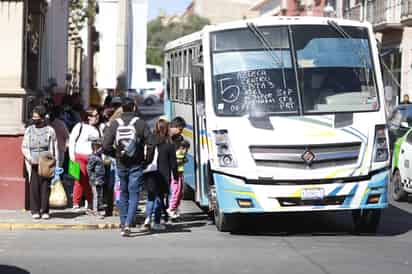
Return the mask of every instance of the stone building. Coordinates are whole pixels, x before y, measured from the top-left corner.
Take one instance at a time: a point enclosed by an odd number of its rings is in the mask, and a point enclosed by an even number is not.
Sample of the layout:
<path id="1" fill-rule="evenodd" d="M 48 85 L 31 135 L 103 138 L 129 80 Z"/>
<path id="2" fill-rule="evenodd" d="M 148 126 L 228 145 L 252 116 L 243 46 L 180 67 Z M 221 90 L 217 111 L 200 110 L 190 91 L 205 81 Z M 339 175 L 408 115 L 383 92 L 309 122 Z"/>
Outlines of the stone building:
<path id="1" fill-rule="evenodd" d="M 64 91 L 67 66 L 67 30 L 68 0 L 0 0 L 0 31 L 2 35 L 0 57 L 0 148 L 2 154 L 0 158 L 0 209 L 9 208 L 24 208 L 24 199 L 23 158 L 20 150 L 25 121 L 29 118 L 30 111 L 36 102 L 36 99 L 42 96 L 53 87 L 53 92 Z"/>
<path id="2" fill-rule="evenodd" d="M 212 24 L 240 20 L 247 18 L 256 17 L 257 13 L 255 11 L 251 11 L 250 6 L 257 0 L 194 0 L 188 7 L 183 17 L 191 14 L 196 14 L 200 16 L 208 18 Z"/>

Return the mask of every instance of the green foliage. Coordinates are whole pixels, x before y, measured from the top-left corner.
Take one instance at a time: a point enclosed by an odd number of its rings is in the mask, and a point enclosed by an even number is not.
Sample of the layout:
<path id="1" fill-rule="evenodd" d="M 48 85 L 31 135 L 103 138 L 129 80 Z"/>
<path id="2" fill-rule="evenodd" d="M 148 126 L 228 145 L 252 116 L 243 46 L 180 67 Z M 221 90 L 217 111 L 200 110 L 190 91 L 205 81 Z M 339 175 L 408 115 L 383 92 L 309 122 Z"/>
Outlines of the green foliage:
<path id="1" fill-rule="evenodd" d="M 148 39 L 147 62 L 148 64 L 161 65 L 163 64 L 163 50 L 166 44 L 171 41 L 188 34 L 201 30 L 205 25 L 210 24 L 209 20 L 205 18 L 195 15 L 185 18 L 182 22 L 176 23 L 171 23 L 167 25 L 162 25 L 162 19 L 159 17 L 153 20 L 148 23 Z"/>

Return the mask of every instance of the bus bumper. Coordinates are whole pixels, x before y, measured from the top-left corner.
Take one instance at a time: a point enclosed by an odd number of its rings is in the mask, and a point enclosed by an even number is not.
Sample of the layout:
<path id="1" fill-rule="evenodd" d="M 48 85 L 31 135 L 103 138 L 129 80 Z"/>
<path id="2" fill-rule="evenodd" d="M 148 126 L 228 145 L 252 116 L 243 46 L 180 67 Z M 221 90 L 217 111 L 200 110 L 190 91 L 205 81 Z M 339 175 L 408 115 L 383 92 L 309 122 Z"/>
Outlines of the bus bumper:
<path id="1" fill-rule="evenodd" d="M 356 182 L 323 184 L 297 185 L 268 185 L 248 184 L 246 180 L 219 173 L 213 173 L 213 177 L 216 190 L 216 197 L 218 204 L 220 210 L 225 213 L 258 213 L 283 212 L 319 211 L 386 208 L 388 205 L 388 196 L 389 169 L 385 169 L 375 174 L 368 180 Z M 308 190 L 314 190 L 323 194 L 323 198 L 311 200 L 304 195 Z"/>

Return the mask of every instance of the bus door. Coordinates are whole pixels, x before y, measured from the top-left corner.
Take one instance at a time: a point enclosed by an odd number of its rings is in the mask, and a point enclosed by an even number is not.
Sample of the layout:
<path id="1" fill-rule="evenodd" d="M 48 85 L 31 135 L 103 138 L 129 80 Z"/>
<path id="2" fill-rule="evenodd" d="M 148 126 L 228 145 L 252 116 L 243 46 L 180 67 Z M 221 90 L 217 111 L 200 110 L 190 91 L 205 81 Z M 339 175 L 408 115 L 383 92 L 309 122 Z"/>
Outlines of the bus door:
<path id="1" fill-rule="evenodd" d="M 208 206 L 208 182 L 207 178 L 208 144 L 208 139 L 206 127 L 205 107 L 205 100 L 204 81 L 203 68 L 199 63 L 192 66 L 194 100 L 193 101 L 193 121 L 194 145 L 195 177 L 196 177 L 195 184 L 195 201 L 199 202 L 200 205 L 205 207 Z"/>

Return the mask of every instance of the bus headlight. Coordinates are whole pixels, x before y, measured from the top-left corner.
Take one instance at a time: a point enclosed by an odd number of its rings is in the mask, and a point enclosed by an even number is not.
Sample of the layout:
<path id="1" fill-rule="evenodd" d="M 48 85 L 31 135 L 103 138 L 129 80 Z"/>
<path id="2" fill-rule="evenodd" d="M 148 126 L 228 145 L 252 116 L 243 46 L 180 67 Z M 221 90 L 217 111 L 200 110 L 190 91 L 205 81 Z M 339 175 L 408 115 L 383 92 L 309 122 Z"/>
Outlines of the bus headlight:
<path id="1" fill-rule="evenodd" d="M 374 151 L 374 162 L 384 162 L 388 160 L 389 160 L 389 149 L 388 144 L 387 131 L 386 126 L 382 125 L 378 125 L 375 129 Z"/>
<path id="2" fill-rule="evenodd" d="M 231 146 L 227 130 L 214 130 L 213 133 L 214 133 L 217 156 L 218 162 L 221 167 L 235 167 L 237 166 L 236 162 Z"/>

